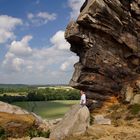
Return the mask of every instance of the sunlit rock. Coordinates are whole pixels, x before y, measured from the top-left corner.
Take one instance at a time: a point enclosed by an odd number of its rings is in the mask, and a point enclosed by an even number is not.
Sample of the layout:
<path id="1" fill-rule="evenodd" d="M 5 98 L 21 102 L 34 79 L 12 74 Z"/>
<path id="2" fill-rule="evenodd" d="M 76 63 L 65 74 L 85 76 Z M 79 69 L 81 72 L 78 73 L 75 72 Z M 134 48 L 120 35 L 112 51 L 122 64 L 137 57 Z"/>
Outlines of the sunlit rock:
<path id="1" fill-rule="evenodd" d="M 84 133 L 89 125 L 90 118 L 90 114 L 88 108 L 86 106 L 82 107 L 81 105 L 76 105 L 72 107 L 69 112 L 67 112 L 62 120 L 54 127 L 53 128 L 51 131 L 50 138 L 52 140 L 63 140 L 65 138 L 69 137 L 71 135 L 79 135 Z"/>
<path id="2" fill-rule="evenodd" d="M 85 90 L 87 94 L 87 99 L 96 99 L 98 103 L 98 107 L 103 105 L 106 100 L 114 95 L 119 101 L 125 100 L 125 96 L 121 94 L 122 89 L 127 85 L 130 85 L 133 89 L 136 82 L 140 76 L 140 4 L 139 0 L 131 1 L 133 0 L 86 0 L 81 9 L 80 14 L 76 21 L 71 21 L 67 27 L 65 34 L 65 38 L 71 45 L 70 50 L 77 54 L 79 57 L 79 61 L 75 65 L 75 71 L 71 80 L 70 85 L 75 88 Z M 93 103 L 88 107 L 92 106 L 94 107 Z M 131 99 L 126 98 L 130 101 Z"/>

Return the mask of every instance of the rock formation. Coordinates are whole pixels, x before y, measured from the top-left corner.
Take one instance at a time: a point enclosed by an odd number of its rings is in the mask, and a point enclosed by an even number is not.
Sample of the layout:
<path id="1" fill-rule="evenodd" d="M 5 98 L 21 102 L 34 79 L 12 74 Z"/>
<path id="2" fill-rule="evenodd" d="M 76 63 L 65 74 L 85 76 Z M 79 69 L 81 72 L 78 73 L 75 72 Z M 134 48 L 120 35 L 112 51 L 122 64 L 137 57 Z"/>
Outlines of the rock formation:
<path id="1" fill-rule="evenodd" d="M 89 108 L 101 107 L 105 101 L 111 101 L 112 97 L 116 97 L 120 101 L 125 98 L 124 92 L 121 90 L 128 85 L 134 89 L 139 87 L 135 84 L 139 81 L 140 67 L 140 0 L 86 0 L 82 7 L 81 6 L 80 14 L 77 20 L 70 22 L 66 29 L 65 36 L 66 40 L 71 44 L 71 50 L 79 56 L 79 61 L 74 65 L 75 71 L 71 80 L 70 85 L 75 88 L 85 90 L 89 101 Z M 97 100 L 98 104 L 92 103 L 92 99 Z"/>
<path id="2" fill-rule="evenodd" d="M 49 124 L 42 119 L 38 116 L 33 113 L 29 113 L 29 112 L 17 106 L 11 105 L 7 103 L 1 102 L 0 100 L 0 129 L 2 128 L 4 131 L 7 137 L 21 137 L 27 135 L 28 131 L 33 129 L 43 131 L 48 131 L 49 129 Z M 0 134 L 0 138 L 1 140 L 1 136 Z"/>
<path id="3" fill-rule="evenodd" d="M 0 100 L 0 112 L 2 112 L 12 114 L 29 114 L 29 112 L 17 106 L 8 104 L 9 103 L 1 102 Z"/>
<path id="4" fill-rule="evenodd" d="M 66 139 L 71 135 L 80 135 L 84 133 L 85 133 L 86 130 L 89 125 L 90 119 L 90 114 L 88 108 L 85 106 L 83 107 L 79 105 L 74 105 L 65 115 L 61 121 L 51 130 L 50 137 L 51 140 L 61 140 Z"/>

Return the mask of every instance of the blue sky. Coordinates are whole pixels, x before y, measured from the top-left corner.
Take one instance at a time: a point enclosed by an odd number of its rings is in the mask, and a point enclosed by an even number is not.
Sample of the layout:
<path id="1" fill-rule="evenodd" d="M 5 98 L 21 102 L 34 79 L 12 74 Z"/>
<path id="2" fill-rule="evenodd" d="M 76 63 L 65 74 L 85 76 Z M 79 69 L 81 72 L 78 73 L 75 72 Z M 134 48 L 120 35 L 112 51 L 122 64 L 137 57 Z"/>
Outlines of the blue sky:
<path id="1" fill-rule="evenodd" d="M 85 0 L 59 0 L 55 1 L 45 0 L 0 0 L 0 83 L 9 83 L 14 84 L 18 83 L 25 84 L 68 84 L 74 70 L 72 65 L 77 62 L 79 58 L 73 53 L 69 49 L 70 45 L 66 41 L 64 38 L 64 32 L 67 25 L 71 19 L 76 19 L 79 13 L 79 10 L 84 1 Z"/>

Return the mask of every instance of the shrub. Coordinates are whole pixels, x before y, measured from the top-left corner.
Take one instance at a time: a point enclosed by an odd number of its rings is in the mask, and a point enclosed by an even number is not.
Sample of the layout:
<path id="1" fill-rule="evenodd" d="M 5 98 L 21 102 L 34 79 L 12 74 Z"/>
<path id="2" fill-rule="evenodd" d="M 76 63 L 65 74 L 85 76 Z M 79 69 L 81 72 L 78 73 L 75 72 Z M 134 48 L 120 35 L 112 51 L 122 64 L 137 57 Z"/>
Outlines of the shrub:
<path id="1" fill-rule="evenodd" d="M 5 140 L 6 139 L 6 135 L 5 131 L 1 126 L 0 129 L 0 140 Z"/>
<path id="2" fill-rule="evenodd" d="M 31 128 L 30 130 L 29 128 L 27 135 L 32 138 L 35 137 L 42 137 L 49 138 L 50 134 L 50 130 L 46 131 L 39 130 L 35 128 Z"/>
<path id="3" fill-rule="evenodd" d="M 134 104 L 133 106 L 132 104 L 129 108 L 131 114 L 136 115 L 140 112 L 140 105 L 138 104 Z"/>

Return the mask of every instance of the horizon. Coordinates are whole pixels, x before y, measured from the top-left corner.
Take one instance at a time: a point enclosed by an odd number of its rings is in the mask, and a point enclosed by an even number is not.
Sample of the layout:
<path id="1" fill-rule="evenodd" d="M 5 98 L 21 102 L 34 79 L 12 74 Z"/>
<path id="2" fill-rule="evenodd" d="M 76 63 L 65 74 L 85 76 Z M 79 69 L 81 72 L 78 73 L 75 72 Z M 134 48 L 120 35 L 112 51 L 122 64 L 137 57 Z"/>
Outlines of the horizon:
<path id="1" fill-rule="evenodd" d="M 19 85 L 32 86 L 54 86 L 52 85 L 57 86 L 69 86 L 69 84 L 22 84 L 18 83 L 12 84 L 8 83 L 4 84 L 5 83 L 0 83 L 0 87 L 2 85 Z"/>
<path id="2" fill-rule="evenodd" d="M 74 53 L 70 51 L 70 44 L 65 40 L 64 35 L 65 30 L 70 20 L 75 20 L 78 16 L 81 7 L 85 0 L 63 0 L 54 2 L 48 0 L 44 1 L 38 0 L 20 0 L 22 1 L 16 0 L 11 1 L 9 0 L 0 0 L 0 32 L 1 30 L 0 39 L 0 72 L 1 80 L 3 84 L 26 84 L 30 85 L 63 84 L 68 84 L 72 76 L 74 70 L 73 65 L 80 59 Z"/>

